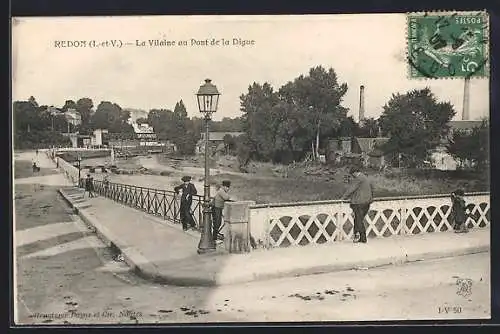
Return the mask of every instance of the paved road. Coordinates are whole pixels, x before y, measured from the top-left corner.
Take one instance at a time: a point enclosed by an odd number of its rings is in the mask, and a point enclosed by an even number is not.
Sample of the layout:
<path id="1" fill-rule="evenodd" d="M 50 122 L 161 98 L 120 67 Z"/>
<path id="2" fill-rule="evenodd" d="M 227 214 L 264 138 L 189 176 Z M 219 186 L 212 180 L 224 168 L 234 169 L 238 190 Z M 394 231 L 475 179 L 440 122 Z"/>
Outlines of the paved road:
<path id="1" fill-rule="evenodd" d="M 410 264 L 403 266 L 325 274 L 213 288 L 193 288 L 156 285 L 143 280 L 132 274 L 124 263 L 114 260 L 115 254 L 103 245 L 68 208 L 56 192 L 57 184 L 64 184 L 61 176 L 48 173 L 42 177 L 18 179 L 16 187 L 16 218 L 15 233 L 17 268 L 17 318 L 19 323 L 40 323 L 53 324 L 76 323 L 148 323 L 234 321 L 317 321 L 415 319 L 488 318 L 490 310 L 490 279 L 489 254 L 485 253 L 435 261 Z M 473 279 L 472 295 L 464 297 L 457 294 L 456 277 Z M 30 180 L 42 184 L 36 186 Z"/>

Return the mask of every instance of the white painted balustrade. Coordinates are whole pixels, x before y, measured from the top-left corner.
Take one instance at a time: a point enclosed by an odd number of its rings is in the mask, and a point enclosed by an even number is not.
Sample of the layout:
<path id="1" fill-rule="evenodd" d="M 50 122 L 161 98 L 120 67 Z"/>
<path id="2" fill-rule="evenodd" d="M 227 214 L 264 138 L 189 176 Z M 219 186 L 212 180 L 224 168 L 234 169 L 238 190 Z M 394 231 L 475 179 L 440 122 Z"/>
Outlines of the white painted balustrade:
<path id="1" fill-rule="evenodd" d="M 248 216 L 249 232 L 258 247 L 263 248 L 283 247 L 312 244 L 320 244 L 345 240 L 353 237 L 354 216 L 348 202 L 338 201 L 327 201 L 269 204 L 249 205 Z M 393 235 L 410 235 L 448 231 L 452 230 L 451 205 L 451 200 L 448 194 L 437 195 L 383 198 L 375 199 L 364 221 L 368 237 L 389 237 Z M 468 217 L 466 223 L 469 228 L 482 228 L 490 225 L 490 192 L 470 193 L 465 196 Z M 69 179 L 76 184 L 78 177 L 78 168 L 59 158 L 59 166 L 65 173 Z M 229 214 L 225 214 L 225 221 L 230 222 L 231 218 Z"/>
<path id="2" fill-rule="evenodd" d="M 250 232 L 259 246 L 264 248 L 283 247 L 340 241 L 352 238 L 354 222 L 354 216 L 348 203 L 340 201 L 309 202 L 280 204 L 258 205 L 251 206 L 249 216 Z M 423 196 L 383 198 L 376 199 L 372 204 L 364 222 L 368 237 L 388 237 L 394 235 L 398 235 L 439 232 L 451 230 L 453 222 L 450 216 L 451 210 L 451 200 L 449 195 Z M 466 223 L 469 228 L 479 228 L 488 226 L 490 222 L 490 193 L 470 193 L 465 196 L 468 217 Z"/>

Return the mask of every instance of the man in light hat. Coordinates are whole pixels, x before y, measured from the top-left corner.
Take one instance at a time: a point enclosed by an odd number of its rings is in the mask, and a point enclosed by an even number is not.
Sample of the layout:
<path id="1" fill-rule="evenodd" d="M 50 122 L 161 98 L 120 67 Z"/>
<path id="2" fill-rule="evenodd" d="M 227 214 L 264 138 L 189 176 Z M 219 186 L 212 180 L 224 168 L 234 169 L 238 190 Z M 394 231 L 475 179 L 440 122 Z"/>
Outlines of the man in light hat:
<path id="1" fill-rule="evenodd" d="M 174 191 L 178 194 L 180 190 L 182 190 L 180 210 L 180 217 L 184 232 L 190 228 L 195 229 L 196 225 L 191 213 L 192 197 L 198 193 L 195 187 L 191 182 L 191 176 L 185 176 L 181 179 L 184 184 L 174 187 Z"/>
<path id="2" fill-rule="evenodd" d="M 213 240 L 216 241 L 219 237 L 219 230 L 222 223 L 222 216 L 224 205 L 226 201 L 231 201 L 229 193 L 231 182 L 225 179 L 222 183 L 222 187 L 219 188 L 214 197 L 213 202 Z"/>
<path id="3" fill-rule="evenodd" d="M 350 169 L 350 173 L 354 178 L 353 185 L 348 189 L 342 197 L 343 200 L 350 199 L 350 206 L 354 213 L 354 243 L 359 243 L 357 242 L 366 243 L 367 242 L 365 225 L 364 224 L 364 219 L 369 210 L 370 206 L 373 201 L 373 185 L 367 177 L 367 176 L 362 173 L 358 167 L 353 167 Z"/>

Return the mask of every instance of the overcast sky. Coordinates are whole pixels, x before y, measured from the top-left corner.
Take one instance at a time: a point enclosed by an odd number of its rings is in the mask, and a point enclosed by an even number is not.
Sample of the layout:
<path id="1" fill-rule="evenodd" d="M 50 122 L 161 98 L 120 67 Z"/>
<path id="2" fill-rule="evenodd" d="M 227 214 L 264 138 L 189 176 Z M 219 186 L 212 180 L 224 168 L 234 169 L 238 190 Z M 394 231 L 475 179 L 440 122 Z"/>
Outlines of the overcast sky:
<path id="1" fill-rule="evenodd" d="M 190 117 L 199 114 L 194 94 L 206 78 L 211 78 L 222 93 L 216 118 L 241 116 L 239 95 L 247 92 L 249 84 L 269 82 L 276 89 L 301 74 L 307 74 L 311 67 L 319 65 L 336 69 L 340 82 L 346 82 L 349 88 L 343 103 L 357 120 L 359 105 L 359 85 L 365 85 L 365 116 L 378 118 L 384 105 L 393 93 L 429 86 L 440 100 L 452 102 L 457 112 L 455 119 L 461 118 L 463 91 L 463 80 L 411 80 L 407 78 L 408 68 L 405 60 L 406 42 L 406 16 L 402 14 L 363 14 L 359 15 L 269 16 L 189 16 L 111 17 L 19 18 L 13 26 L 13 100 L 26 100 L 32 95 L 42 104 L 61 107 L 66 99 L 92 98 L 95 105 L 104 100 L 114 102 L 123 107 L 144 109 L 161 108 L 173 109 L 178 100 L 183 99 Z M 472 79 L 470 89 L 470 114 L 472 120 L 489 115 L 489 84 L 487 79 Z M 210 46 L 136 47 L 136 40 L 165 39 L 177 42 L 183 40 L 227 39 L 231 42 L 229 46 Z M 102 41 L 106 39 L 120 40 L 133 44 L 119 48 L 57 48 L 54 41 L 63 40 Z M 256 41 L 254 46 L 232 46 L 233 38 Z"/>

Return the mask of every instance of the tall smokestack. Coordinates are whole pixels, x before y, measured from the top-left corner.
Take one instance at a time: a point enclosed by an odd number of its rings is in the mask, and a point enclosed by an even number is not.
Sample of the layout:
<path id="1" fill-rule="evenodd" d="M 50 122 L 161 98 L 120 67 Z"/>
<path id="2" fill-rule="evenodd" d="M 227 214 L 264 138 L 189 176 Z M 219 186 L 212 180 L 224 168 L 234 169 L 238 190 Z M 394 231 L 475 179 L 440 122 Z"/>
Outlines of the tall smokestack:
<path id="1" fill-rule="evenodd" d="M 468 120 L 469 118 L 469 94 L 470 78 L 468 77 L 466 77 L 464 82 L 464 86 L 463 105 L 462 120 Z"/>
<path id="2" fill-rule="evenodd" d="M 365 88 L 362 84 L 360 87 L 360 94 L 359 111 L 359 122 L 361 122 L 364 118 L 365 107 L 364 94 L 364 88 Z"/>

